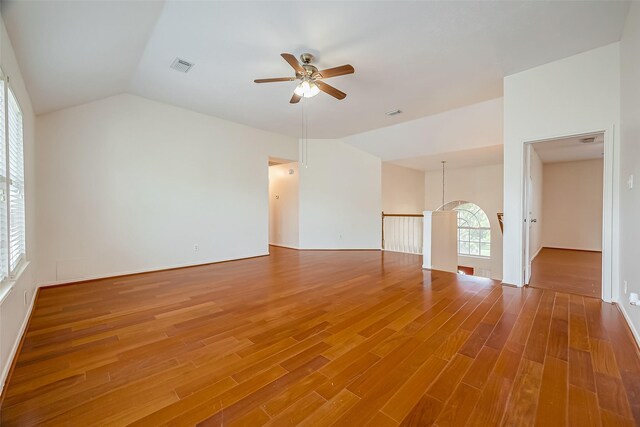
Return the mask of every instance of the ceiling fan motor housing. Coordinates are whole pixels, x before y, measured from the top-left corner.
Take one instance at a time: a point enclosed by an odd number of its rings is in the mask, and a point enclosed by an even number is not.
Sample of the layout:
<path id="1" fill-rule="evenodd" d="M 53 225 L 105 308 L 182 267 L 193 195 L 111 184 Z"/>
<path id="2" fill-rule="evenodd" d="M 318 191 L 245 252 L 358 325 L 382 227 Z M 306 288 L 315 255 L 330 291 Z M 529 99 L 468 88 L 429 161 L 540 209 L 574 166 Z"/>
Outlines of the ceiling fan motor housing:
<path id="1" fill-rule="evenodd" d="M 300 59 L 303 64 L 309 64 L 314 60 L 314 56 L 312 54 L 308 53 L 304 53 L 300 55 Z"/>

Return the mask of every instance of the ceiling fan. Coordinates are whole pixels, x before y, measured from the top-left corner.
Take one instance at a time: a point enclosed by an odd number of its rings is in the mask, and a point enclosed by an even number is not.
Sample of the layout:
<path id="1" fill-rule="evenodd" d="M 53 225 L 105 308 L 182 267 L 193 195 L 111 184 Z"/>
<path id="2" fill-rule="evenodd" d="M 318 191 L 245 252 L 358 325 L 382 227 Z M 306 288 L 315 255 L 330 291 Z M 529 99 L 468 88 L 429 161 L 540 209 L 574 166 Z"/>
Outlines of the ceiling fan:
<path id="1" fill-rule="evenodd" d="M 290 77 L 259 79 L 254 80 L 255 83 L 263 83 L 292 81 L 301 80 L 295 89 L 292 97 L 289 103 L 298 103 L 301 98 L 310 98 L 322 91 L 340 100 L 346 97 L 345 93 L 326 83 L 321 80 L 333 77 L 354 73 L 354 68 L 349 64 L 319 71 L 315 66 L 311 64 L 315 56 L 309 53 L 303 53 L 300 57 L 301 63 L 297 61 L 294 55 L 287 53 L 280 54 L 292 67 L 295 71 L 295 77 Z"/>

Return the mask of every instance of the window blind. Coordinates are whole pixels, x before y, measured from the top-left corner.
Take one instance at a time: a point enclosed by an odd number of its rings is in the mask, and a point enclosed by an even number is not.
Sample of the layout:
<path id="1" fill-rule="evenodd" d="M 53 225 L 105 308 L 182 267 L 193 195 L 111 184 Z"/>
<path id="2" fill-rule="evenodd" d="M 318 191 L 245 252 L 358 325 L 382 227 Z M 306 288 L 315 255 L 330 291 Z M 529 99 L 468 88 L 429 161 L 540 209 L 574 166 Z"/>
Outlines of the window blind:
<path id="1" fill-rule="evenodd" d="M 22 113 L 12 91 L 9 88 L 7 106 L 8 144 L 4 144 L 8 147 L 9 190 L 9 231 L 8 235 L 9 259 L 9 274 L 13 274 L 24 257 L 25 253 L 25 213 L 24 180 L 23 135 L 23 120 Z"/>
<path id="2" fill-rule="evenodd" d="M 8 267 L 7 258 L 8 248 L 7 235 L 8 231 L 7 214 L 7 203 L 6 192 L 7 176 L 6 139 L 5 115 L 6 113 L 5 90 L 5 82 L 3 78 L 0 81 L 0 282 L 8 277 Z"/>

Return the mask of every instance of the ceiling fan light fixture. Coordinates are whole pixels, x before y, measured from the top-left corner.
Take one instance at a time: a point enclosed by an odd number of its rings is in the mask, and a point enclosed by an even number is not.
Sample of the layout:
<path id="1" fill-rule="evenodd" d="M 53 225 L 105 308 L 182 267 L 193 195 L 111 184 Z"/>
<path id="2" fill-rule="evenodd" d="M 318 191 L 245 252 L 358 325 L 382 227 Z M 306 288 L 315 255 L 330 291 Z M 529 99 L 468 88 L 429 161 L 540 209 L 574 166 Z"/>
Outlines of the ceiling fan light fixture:
<path id="1" fill-rule="evenodd" d="M 295 88 L 294 93 L 299 96 L 306 98 L 310 98 L 315 96 L 321 91 L 318 87 L 314 82 L 310 82 L 305 80 Z"/>

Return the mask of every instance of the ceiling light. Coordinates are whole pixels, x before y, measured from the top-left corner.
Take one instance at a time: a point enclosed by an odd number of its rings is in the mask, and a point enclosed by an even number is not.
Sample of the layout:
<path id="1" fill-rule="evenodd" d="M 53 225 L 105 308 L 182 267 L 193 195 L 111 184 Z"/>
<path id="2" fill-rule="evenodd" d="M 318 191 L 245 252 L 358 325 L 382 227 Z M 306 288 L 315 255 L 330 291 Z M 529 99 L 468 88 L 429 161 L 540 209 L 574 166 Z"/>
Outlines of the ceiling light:
<path id="1" fill-rule="evenodd" d="M 396 110 L 390 111 L 385 113 L 386 115 L 391 116 L 397 115 L 402 113 L 402 111 L 398 109 Z"/>
<path id="2" fill-rule="evenodd" d="M 306 98 L 310 98 L 318 94 L 320 90 L 314 82 L 310 82 L 306 80 L 302 82 L 295 88 L 294 93 L 299 96 Z"/>

